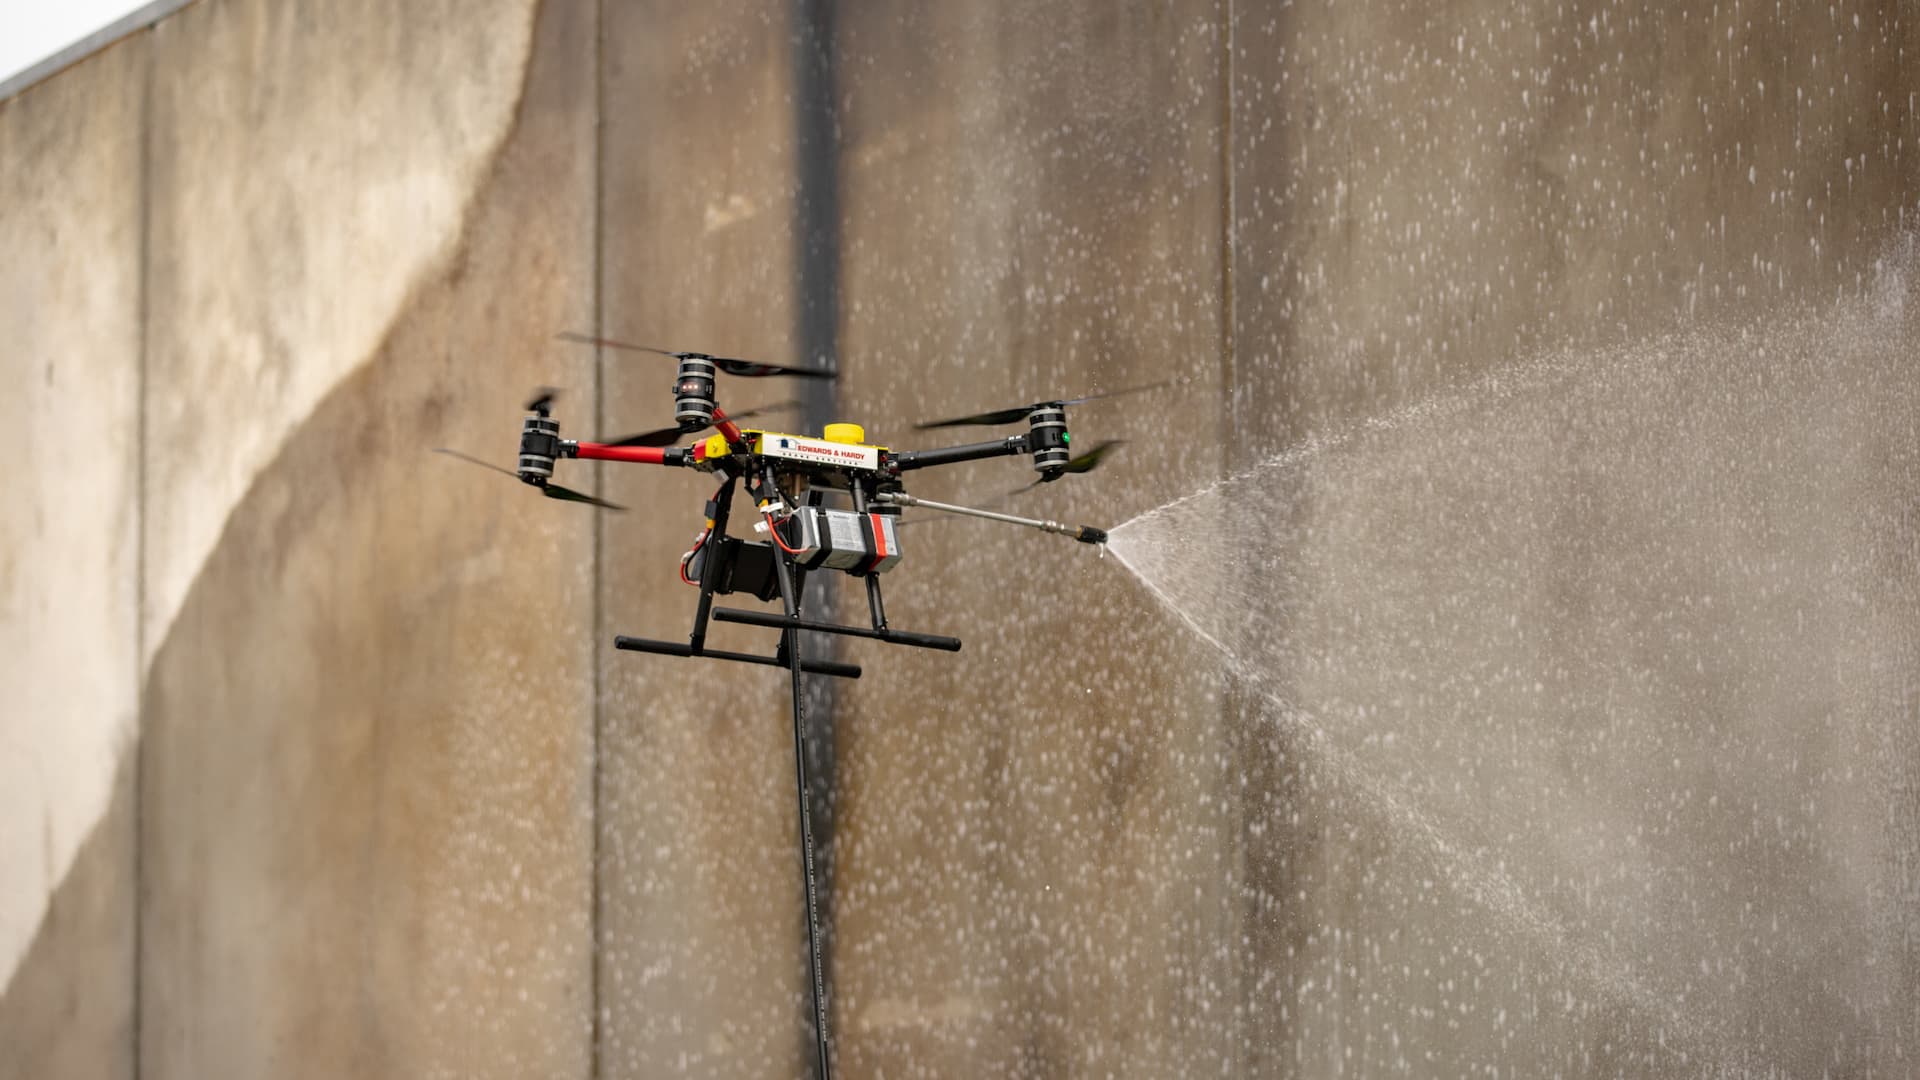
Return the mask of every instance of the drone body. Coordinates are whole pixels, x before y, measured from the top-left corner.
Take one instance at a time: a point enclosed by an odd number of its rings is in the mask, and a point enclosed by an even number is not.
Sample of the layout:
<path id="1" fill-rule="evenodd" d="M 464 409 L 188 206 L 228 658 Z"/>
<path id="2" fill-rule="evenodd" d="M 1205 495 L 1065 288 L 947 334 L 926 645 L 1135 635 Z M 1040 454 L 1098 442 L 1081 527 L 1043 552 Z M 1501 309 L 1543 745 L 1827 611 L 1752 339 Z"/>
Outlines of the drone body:
<path id="1" fill-rule="evenodd" d="M 898 630 L 887 622 L 879 576 L 901 563 L 898 514 L 909 505 L 1012 523 L 1101 545 L 1108 537 L 1099 529 L 920 500 L 906 493 L 903 475 L 919 469 L 1004 456 L 1029 455 L 1040 484 L 1094 469 L 1117 443 L 1108 441 L 1077 457 L 1071 454 L 1066 408 L 1095 398 L 1057 399 L 921 425 L 919 429 L 1027 423 L 1025 433 L 963 445 L 904 451 L 865 442 L 864 429 L 851 423 L 827 424 L 819 436 L 740 427 L 716 401 L 716 375 L 830 377 L 833 373 L 652 348 L 576 334 L 562 334 L 567 340 L 665 355 L 676 360 L 675 426 L 604 442 L 568 440 L 551 414 L 555 391 L 542 389 L 526 406 L 515 470 L 502 469 L 456 451 L 445 451 L 532 484 L 548 497 L 619 510 L 615 504 L 553 482 L 558 462 L 571 458 L 695 469 L 719 478 L 719 486 L 705 506 L 705 527 L 680 560 L 680 580 L 699 590 L 692 630 L 684 643 L 618 635 L 614 646 L 624 650 L 784 667 L 791 676 L 796 772 L 818 1064 L 821 1080 L 831 1078 L 806 767 L 803 672 L 857 679 L 858 665 L 800 655 L 800 630 L 951 651 L 962 648 L 958 638 Z M 865 627 L 804 619 L 802 601 L 807 574 L 834 570 L 865 581 L 870 619 Z M 772 655 L 716 650 L 705 644 L 710 619 L 781 629 L 781 643 Z M 742 483 L 761 520 L 754 527 L 768 538 L 753 541 L 727 534 L 733 498 Z M 714 607 L 715 597 L 739 593 L 782 602 L 782 611 Z M 670 444 L 712 427 L 714 434 L 684 447 Z M 828 497 L 846 500 L 847 506 L 827 506 Z"/>
<path id="2" fill-rule="evenodd" d="M 563 340 L 668 356 L 676 361 L 673 426 L 604 442 L 566 440 L 551 412 L 556 391 L 543 388 L 527 404 L 516 468 L 510 472 L 453 450 L 444 451 L 518 478 L 554 498 L 618 510 L 615 504 L 553 482 L 558 461 L 574 458 L 697 469 L 720 477 L 720 487 L 707 506 L 705 531 L 681 560 L 680 578 L 702 591 L 687 645 L 621 637 L 618 648 L 784 665 L 786 657 L 747 657 L 704 650 L 708 618 L 871 638 L 901 644 L 957 650 L 961 644 L 953 638 L 907 633 L 888 626 L 876 576 L 896 567 L 902 558 L 896 519 L 902 506 L 918 506 L 1030 527 L 1098 545 L 1107 539 L 1104 530 L 916 499 L 904 491 L 903 475 L 916 469 L 1027 454 L 1037 477 L 1029 487 L 1096 468 L 1118 443 L 1108 440 L 1075 457 L 1066 408 L 1106 397 L 1169 385 L 1162 383 L 1090 396 L 1054 399 L 917 425 L 919 430 L 1026 423 L 1025 433 L 956 446 L 903 451 L 865 442 L 864 429 L 849 423 L 827 424 L 819 436 L 740 427 L 736 421 L 784 406 L 772 406 L 731 416 L 717 404 L 717 376 L 831 378 L 835 373 L 636 345 L 583 334 L 562 333 Z M 805 622 L 793 603 L 784 618 L 760 612 L 711 608 L 712 596 L 743 592 L 767 599 L 790 592 L 797 597 L 805 574 L 825 568 L 867 580 L 871 625 L 856 627 Z M 742 481 L 763 521 L 754 528 L 769 535 L 764 542 L 731 538 L 726 531 L 732 496 Z M 818 672 L 857 678 L 857 666 L 817 661 L 804 665 Z M 672 443 L 710 428 L 714 434 L 684 447 Z M 847 507 L 826 507 L 828 493 L 849 500 Z"/>
<path id="3" fill-rule="evenodd" d="M 749 573 L 753 588 L 739 588 L 728 573 L 729 559 L 749 558 L 757 566 L 774 561 L 772 548 L 782 549 L 797 570 L 835 569 L 860 578 L 888 571 L 898 564 L 901 553 L 895 521 L 901 507 L 911 502 L 966 513 L 968 509 L 923 503 L 904 494 L 902 474 L 916 469 L 998 456 L 1031 453 L 1041 483 L 1072 471 L 1064 406 L 1049 401 L 1029 408 L 1029 434 L 933 450 L 900 452 L 864 441 L 864 429 L 852 423 L 828 423 L 820 436 L 739 427 L 711 398 L 711 379 L 683 379 L 675 384 L 682 427 L 719 429 L 709 437 L 686 447 L 635 446 L 632 438 L 606 443 L 565 440 L 550 413 L 551 393 L 536 397 L 522 426 L 517 476 L 551 494 L 557 460 L 576 458 L 692 468 L 722 476 L 722 494 L 730 497 L 734 483 L 744 479 L 771 539 L 728 546 L 711 590 L 721 595 L 741 590 L 771 600 L 769 573 Z M 709 507 L 707 531 L 683 560 L 682 580 L 707 588 L 704 544 L 722 522 L 718 496 Z M 1087 543 L 1104 542 L 1105 532 L 982 512 L 985 516 L 1071 535 Z M 874 636 L 907 644 L 931 643 L 887 630 L 875 594 Z M 822 500 L 829 491 L 849 497 L 852 509 L 827 508 Z M 560 497 L 614 507 L 563 487 Z M 682 360 L 683 369 L 706 360 Z M 856 627 L 827 631 L 858 633 Z"/>

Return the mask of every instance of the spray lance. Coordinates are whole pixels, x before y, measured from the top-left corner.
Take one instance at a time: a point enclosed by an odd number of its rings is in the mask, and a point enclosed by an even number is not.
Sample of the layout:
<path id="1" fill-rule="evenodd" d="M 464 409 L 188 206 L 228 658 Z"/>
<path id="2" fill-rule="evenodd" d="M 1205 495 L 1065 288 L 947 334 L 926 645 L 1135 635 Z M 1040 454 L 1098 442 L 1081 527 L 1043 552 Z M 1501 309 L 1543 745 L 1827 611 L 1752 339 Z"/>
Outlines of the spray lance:
<path id="1" fill-rule="evenodd" d="M 1080 542 L 1092 544 L 1105 544 L 1108 538 L 1106 531 L 1089 526 L 1070 526 L 1055 521 L 1028 518 L 974 508 L 959 506 L 926 500 L 897 491 L 881 491 L 874 495 L 876 501 L 903 507 L 916 507 L 978 517 L 1037 529 L 1043 531 L 1072 537 Z"/>

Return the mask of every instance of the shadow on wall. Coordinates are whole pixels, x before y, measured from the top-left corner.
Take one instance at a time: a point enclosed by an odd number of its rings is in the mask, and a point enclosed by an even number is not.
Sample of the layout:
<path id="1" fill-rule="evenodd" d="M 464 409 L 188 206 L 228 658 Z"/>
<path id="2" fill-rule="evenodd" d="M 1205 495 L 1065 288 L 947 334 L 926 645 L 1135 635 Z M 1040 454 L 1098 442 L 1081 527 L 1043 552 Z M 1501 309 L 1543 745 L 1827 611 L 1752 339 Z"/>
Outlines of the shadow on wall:
<path id="1" fill-rule="evenodd" d="M 427 450 L 450 444 L 504 457 L 520 394 L 542 380 L 592 386 L 591 358 L 551 348 L 555 327 L 592 324 L 593 92 L 594 4 L 546 3 L 510 135 L 466 203 L 461 242 L 439 273 L 406 298 L 375 355 L 331 391 L 262 468 L 232 513 L 146 673 L 141 741 L 125 749 L 110 811 L 88 839 L 0 1000 L 0 1077 L 111 1076 L 149 1070 L 156 1075 L 419 1075 L 427 1071 L 584 1074 L 592 1044 L 592 520 L 574 507 L 560 512 L 514 483 L 467 475 Z M 158 400 L 192 388 L 152 386 Z"/>
<path id="2" fill-rule="evenodd" d="M 41 924 L 0 998 L 0 1079 L 27 1080 L 49 1077 L 112 1077 L 132 1074 L 134 911 L 130 881 L 133 856 L 135 743 L 124 747 L 114 778 L 110 806 L 79 849 L 67 873 L 50 898 Z"/>

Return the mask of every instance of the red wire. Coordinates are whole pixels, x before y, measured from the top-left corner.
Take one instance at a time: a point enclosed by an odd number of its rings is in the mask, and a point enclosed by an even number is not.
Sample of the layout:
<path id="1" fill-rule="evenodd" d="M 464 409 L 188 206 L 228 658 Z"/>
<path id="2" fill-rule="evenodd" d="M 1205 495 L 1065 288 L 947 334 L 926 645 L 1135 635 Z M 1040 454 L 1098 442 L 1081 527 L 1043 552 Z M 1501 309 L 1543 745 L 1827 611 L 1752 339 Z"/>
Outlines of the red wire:
<path id="1" fill-rule="evenodd" d="M 784 551 L 789 554 L 799 556 L 801 552 L 787 544 L 779 533 L 770 513 L 764 515 L 771 533 L 775 542 Z"/>
<path id="2" fill-rule="evenodd" d="M 686 569 L 692 558 L 699 552 L 710 535 L 711 529 L 704 531 L 696 538 L 696 542 L 690 550 L 681 557 L 679 568 L 679 577 L 687 585 L 697 587 L 699 583 L 694 581 L 688 577 Z"/>
<path id="3" fill-rule="evenodd" d="M 690 550 L 681 557 L 679 568 L 679 575 L 684 584 L 697 587 L 699 583 L 688 577 L 686 569 L 692 558 L 699 552 L 711 535 L 712 527 L 711 523 L 696 539 L 694 544 Z M 718 498 L 719 493 L 717 490 L 714 498 Z"/>

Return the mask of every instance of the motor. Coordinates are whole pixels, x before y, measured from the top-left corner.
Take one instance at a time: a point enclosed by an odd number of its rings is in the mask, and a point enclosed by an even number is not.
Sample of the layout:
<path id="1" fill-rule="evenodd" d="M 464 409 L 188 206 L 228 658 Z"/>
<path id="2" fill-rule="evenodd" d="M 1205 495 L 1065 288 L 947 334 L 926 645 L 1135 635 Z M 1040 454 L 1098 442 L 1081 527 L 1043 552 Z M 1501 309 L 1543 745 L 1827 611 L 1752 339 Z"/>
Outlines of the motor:
<path id="1" fill-rule="evenodd" d="M 525 482 L 537 486 L 544 486 L 552 476 L 555 458 L 564 456 L 558 422 L 550 417 L 546 408 L 541 406 L 535 415 L 525 417 L 521 436 L 517 469 L 519 477 Z"/>
<path id="2" fill-rule="evenodd" d="M 712 359 L 704 356 L 679 354 L 679 369 L 674 387 L 676 411 L 675 419 L 685 431 L 697 431 L 710 425 L 714 418 L 716 365 Z"/>
<path id="3" fill-rule="evenodd" d="M 1053 403 L 1034 407 L 1027 417 L 1029 423 L 1028 448 L 1032 456 L 1034 469 L 1042 474 L 1043 480 L 1053 480 L 1061 474 L 1069 463 L 1071 455 L 1068 448 L 1071 438 L 1066 422 L 1064 408 Z"/>

